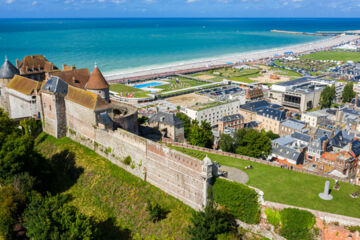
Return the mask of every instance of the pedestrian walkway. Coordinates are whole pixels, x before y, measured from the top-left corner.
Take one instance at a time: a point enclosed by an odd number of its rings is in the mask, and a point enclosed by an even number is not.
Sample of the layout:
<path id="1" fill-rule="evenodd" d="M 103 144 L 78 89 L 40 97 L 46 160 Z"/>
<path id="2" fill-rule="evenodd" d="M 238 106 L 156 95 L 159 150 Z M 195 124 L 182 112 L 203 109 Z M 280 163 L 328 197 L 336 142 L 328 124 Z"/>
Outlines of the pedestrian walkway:
<path id="1" fill-rule="evenodd" d="M 249 178 L 247 174 L 243 171 L 237 168 L 225 166 L 221 166 L 219 170 L 228 172 L 228 174 L 227 178 L 230 180 L 244 184 L 246 184 L 249 180 Z M 251 171 L 250 169 L 249 171 Z"/>

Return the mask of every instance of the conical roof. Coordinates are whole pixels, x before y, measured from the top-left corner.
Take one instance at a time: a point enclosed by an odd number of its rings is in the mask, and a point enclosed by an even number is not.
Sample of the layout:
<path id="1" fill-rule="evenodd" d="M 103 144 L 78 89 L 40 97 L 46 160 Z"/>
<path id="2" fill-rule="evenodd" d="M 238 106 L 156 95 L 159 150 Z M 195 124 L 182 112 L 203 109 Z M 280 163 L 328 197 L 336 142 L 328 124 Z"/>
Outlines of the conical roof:
<path id="1" fill-rule="evenodd" d="M 94 72 L 92 72 L 88 81 L 86 85 L 86 89 L 97 90 L 99 90 L 109 88 L 109 86 L 104 77 L 97 66 L 96 64 L 93 71 Z"/>
<path id="2" fill-rule="evenodd" d="M 0 71 L 0 79 L 11 79 L 15 76 L 13 75 L 19 75 L 19 71 L 6 57 L 4 64 L 1 66 Z"/>

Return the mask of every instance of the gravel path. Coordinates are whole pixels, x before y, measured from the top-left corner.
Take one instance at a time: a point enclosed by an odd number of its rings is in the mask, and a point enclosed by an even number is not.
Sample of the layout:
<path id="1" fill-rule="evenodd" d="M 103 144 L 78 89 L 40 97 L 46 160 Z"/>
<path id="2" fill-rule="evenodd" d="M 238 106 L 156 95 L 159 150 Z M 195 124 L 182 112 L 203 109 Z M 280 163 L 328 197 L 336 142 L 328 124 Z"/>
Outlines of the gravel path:
<path id="1" fill-rule="evenodd" d="M 245 184 L 248 182 L 249 178 L 247 174 L 243 171 L 233 167 L 223 166 L 221 166 L 219 170 L 222 171 L 226 171 L 228 172 L 228 176 L 227 178 L 236 182 L 243 183 L 241 184 Z"/>

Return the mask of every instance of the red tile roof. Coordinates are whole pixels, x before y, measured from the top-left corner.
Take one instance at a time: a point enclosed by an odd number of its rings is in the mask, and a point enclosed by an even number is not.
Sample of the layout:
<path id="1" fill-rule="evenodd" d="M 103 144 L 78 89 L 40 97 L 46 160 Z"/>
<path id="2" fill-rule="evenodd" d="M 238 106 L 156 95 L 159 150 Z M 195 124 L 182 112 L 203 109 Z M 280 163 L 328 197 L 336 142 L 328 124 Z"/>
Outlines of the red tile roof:
<path id="1" fill-rule="evenodd" d="M 106 80 L 105 79 L 97 66 L 96 65 L 86 85 L 86 89 L 97 90 L 99 90 L 109 88 L 109 86 Z"/>

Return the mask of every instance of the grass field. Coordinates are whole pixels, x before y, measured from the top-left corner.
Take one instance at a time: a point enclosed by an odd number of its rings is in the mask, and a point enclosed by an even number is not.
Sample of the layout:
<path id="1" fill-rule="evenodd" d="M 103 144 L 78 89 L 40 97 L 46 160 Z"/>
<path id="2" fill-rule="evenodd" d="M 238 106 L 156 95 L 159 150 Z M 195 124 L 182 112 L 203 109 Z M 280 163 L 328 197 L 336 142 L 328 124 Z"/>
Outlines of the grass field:
<path id="1" fill-rule="evenodd" d="M 360 54 L 359 52 L 355 52 L 335 51 L 324 51 L 322 52 L 312 53 L 307 55 L 301 56 L 302 59 L 321 60 L 327 60 L 344 61 L 344 62 L 348 61 L 352 61 L 356 62 L 360 61 Z"/>
<path id="2" fill-rule="evenodd" d="M 294 77 L 301 77 L 303 76 L 299 73 L 291 70 L 285 70 L 281 68 L 271 67 L 270 68 L 270 69 L 276 71 L 277 74 L 285 76 Z"/>
<path id="3" fill-rule="evenodd" d="M 174 77 L 170 80 L 167 80 L 170 84 L 158 86 L 155 88 L 163 89 L 162 93 L 163 92 L 164 92 L 181 89 L 185 88 L 207 84 L 206 82 L 203 82 L 190 79 L 181 77 Z M 178 82 L 175 81 L 178 80 Z"/>
<path id="4" fill-rule="evenodd" d="M 250 170 L 245 170 L 249 177 L 248 185 L 261 189 L 264 193 L 265 200 L 318 210 L 338 214 L 360 218 L 360 199 L 352 198 L 348 195 L 354 192 L 360 190 L 360 186 L 355 186 L 348 183 L 340 183 L 340 191 L 332 190 L 333 200 L 329 201 L 322 200 L 318 197 L 318 193 L 323 192 L 325 182 L 326 178 L 302 173 L 280 168 L 224 156 L 220 155 L 206 153 L 199 151 L 174 147 L 177 150 L 202 160 L 207 154 L 211 160 L 218 162 L 223 165 L 234 167 L 244 170 L 245 166 L 251 165 L 255 168 Z M 334 184 L 334 180 L 330 180 L 332 188 Z"/>
<path id="5" fill-rule="evenodd" d="M 53 176 L 57 179 L 54 189 L 61 189 L 60 194 L 70 194 L 72 198 L 71 204 L 79 208 L 81 212 L 89 216 L 93 216 L 99 221 L 108 223 L 104 230 L 107 234 L 103 239 L 133 239 L 129 237 L 138 235 L 146 239 L 151 236 L 157 239 L 189 239 L 186 232 L 193 210 L 178 200 L 172 197 L 155 187 L 130 174 L 121 168 L 116 166 L 104 158 L 98 155 L 93 151 L 75 142 L 68 138 L 56 139 L 51 136 L 42 133 L 37 139 L 36 144 L 36 149 L 49 159 L 59 155 L 58 159 L 66 165 L 66 171 L 63 173 L 59 170 L 58 176 Z M 149 214 L 146 210 L 146 204 L 147 200 L 157 202 L 162 206 L 169 211 L 167 218 L 156 223 L 149 221 Z M 72 169 L 76 169 L 79 175 L 68 174 L 74 172 Z"/>
<path id="6" fill-rule="evenodd" d="M 123 92 L 123 96 L 125 96 L 126 93 L 131 94 L 129 93 L 134 93 L 134 95 L 133 97 L 137 98 L 141 98 L 148 97 L 148 96 L 147 92 L 140 89 L 125 85 L 121 84 L 120 84 L 114 83 L 116 84 L 110 84 L 110 91 L 113 91 L 119 93 L 122 91 Z"/>

